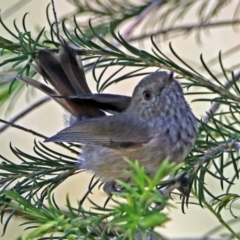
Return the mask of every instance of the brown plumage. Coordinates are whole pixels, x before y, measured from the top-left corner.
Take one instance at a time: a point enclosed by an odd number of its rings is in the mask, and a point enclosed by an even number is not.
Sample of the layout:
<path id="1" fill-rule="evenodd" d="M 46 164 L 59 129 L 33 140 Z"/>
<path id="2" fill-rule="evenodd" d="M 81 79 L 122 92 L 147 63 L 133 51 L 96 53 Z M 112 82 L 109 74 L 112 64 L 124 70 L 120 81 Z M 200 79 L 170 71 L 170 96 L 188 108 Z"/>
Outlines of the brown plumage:
<path id="1" fill-rule="evenodd" d="M 81 62 L 79 63 L 71 50 L 65 42 L 57 56 L 48 51 L 41 50 L 35 62 L 37 71 L 54 87 L 54 90 L 29 78 L 22 76 L 20 79 L 33 86 L 43 91 L 64 107 L 75 119 L 69 126 L 47 140 L 57 142 L 77 142 L 83 144 L 82 152 L 77 161 L 80 168 L 90 170 L 105 182 L 108 182 L 106 186 L 117 178 L 122 180 L 127 179 L 123 171 L 130 168 L 122 157 L 126 157 L 132 160 L 138 160 L 150 176 L 154 175 L 164 159 L 169 158 L 170 161 L 179 162 L 183 161 L 195 143 L 197 132 L 197 122 L 191 110 L 184 97 L 182 89 L 179 83 L 173 78 L 173 72 L 169 73 L 163 71 L 153 73 L 141 80 L 134 90 L 132 97 L 108 94 L 91 94 L 87 84 Z M 114 115 L 106 115 L 104 111 L 114 112 Z M 55 97 L 59 95 L 63 97 Z"/>

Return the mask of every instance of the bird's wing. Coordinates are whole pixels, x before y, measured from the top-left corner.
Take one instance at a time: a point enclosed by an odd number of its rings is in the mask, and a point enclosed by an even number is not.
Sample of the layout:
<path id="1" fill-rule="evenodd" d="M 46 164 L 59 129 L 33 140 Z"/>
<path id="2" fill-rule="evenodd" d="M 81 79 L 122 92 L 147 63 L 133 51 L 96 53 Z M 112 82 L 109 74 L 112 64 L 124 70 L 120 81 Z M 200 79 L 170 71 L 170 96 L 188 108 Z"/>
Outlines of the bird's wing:
<path id="1" fill-rule="evenodd" d="M 119 118 L 120 113 L 119 115 L 102 117 L 100 118 L 91 119 L 80 121 L 69 127 L 64 129 L 55 135 L 46 140 L 48 142 L 78 142 L 83 144 L 104 146 L 111 148 L 130 148 L 139 147 L 144 144 L 148 143 L 150 139 L 150 136 L 147 125 L 142 122 L 132 118 L 128 117 Z"/>

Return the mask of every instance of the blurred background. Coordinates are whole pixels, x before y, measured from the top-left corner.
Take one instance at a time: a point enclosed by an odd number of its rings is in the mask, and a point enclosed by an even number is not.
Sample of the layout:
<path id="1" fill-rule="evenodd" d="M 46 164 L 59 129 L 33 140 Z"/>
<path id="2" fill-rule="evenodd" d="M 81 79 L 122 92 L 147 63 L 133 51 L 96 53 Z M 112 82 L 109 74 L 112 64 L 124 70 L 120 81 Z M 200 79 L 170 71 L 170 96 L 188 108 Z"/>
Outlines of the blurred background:
<path id="1" fill-rule="evenodd" d="M 194 33 L 188 35 L 188 37 L 180 35 L 172 39 L 172 44 L 177 53 L 194 64 L 200 62 L 199 54 L 203 54 L 205 60 L 217 59 L 219 51 L 225 52 L 234 46 L 239 45 L 240 34 L 238 24 L 234 27 L 228 26 L 220 28 L 216 27 L 203 31 L 201 35 L 201 42 L 198 42 Z M 180 237 L 193 237 L 200 236 L 213 227 L 218 225 L 217 219 L 207 211 L 198 206 L 190 205 L 185 214 L 182 213 L 178 197 L 174 203 L 175 209 L 171 208 L 169 215 L 172 220 L 166 225 L 164 229 L 160 229 L 161 233 L 171 238 Z M 31 32 L 36 33 L 44 26 L 48 26 L 46 18 L 46 6 L 51 2 L 48 0 L 43 0 L 39 1 L 35 0 L 1 0 L 1 17 L 3 21 L 8 27 L 13 29 L 13 21 L 16 20 L 20 27 L 24 13 L 28 13 L 26 22 L 28 28 Z M 36 109 L 25 117 L 19 120 L 17 124 L 27 127 L 48 136 L 52 135 L 63 128 L 63 110 L 55 102 L 51 101 Z M 18 161 L 9 148 L 10 143 L 23 151 L 31 152 L 34 145 L 33 141 L 36 137 L 16 129 L 9 128 L 8 130 L 0 134 L 0 150 L 2 155 L 14 161 Z M 90 178 L 90 174 L 81 173 L 69 179 L 60 185 L 56 191 L 55 196 L 60 206 L 64 206 L 66 202 L 66 195 L 68 194 L 73 204 L 77 202 L 86 191 Z M 34 91 L 33 97 L 27 93 L 29 90 L 26 86 L 26 98 L 24 96 L 15 103 L 11 112 L 3 111 L 0 114 L 1 118 L 8 120 L 27 106 L 36 99 L 41 99 L 44 95 L 38 91 Z M 105 92 L 131 95 L 133 88 L 141 78 L 135 78 L 127 82 L 123 81 L 116 85 L 109 87 Z M 14 239 L 24 232 L 24 226 L 20 226 L 21 220 L 18 216 L 11 220 L 5 235 L 0 238 L 4 240 Z M 62 0 L 55 0 L 57 16 L 67 16 L 73 11 L 73 7 L 68 1 Z M 228 5 L 218 14 L 217 19 L 222 20 L 228 19 L 228 16 L 232 16 L 239 1 L 228 1 Z M 188 101 L 197 117 L 203 117 L 211 104 L 205 104 L 191 103 L 193 97 L 187 96 Z M 193 8 L 181 24 L 189 24 L 197 22 L 196 13 Z M 232 54 L 224 59 L 225 66 L 231 66 L 238 63 L 239 56 Z M 93 199 L 97 198 L 98 203 L 103 202 L 106 198 L 104 192 L 96 189 L 91 197 Z M 162 51 L 166 54 L 172 55 L 169 50 L 168 43 L 170 42 L 164 41 L 160 43 Z M 87 78 L 93 92 L 96 92 L 95 83 L 92 77 L 91 73 L 87 73 Z M 0 35 L 12 39 L 10 35 L 0 26 Z M 121 26 L 120 31 L 121 32 L 127 29 L 134 19 L 128 21 L 125 25 Z M 216 191 L 220 191 L 220 187 L 213 182 L 209 182 L 206 184 L 212 184 L 212 188 Z M 149 39 L 143 43 L 145 50 L 150 50 Z M 137 27 L 134 31 L 136 35 L 140 32 L 141 28 Z M 83 16 L 82 21 L 87 21 L 87 16 Z M 220 69 L 217 65 L 212 68 Z M 2 221 L 6 221 L 6 217 Z"/>

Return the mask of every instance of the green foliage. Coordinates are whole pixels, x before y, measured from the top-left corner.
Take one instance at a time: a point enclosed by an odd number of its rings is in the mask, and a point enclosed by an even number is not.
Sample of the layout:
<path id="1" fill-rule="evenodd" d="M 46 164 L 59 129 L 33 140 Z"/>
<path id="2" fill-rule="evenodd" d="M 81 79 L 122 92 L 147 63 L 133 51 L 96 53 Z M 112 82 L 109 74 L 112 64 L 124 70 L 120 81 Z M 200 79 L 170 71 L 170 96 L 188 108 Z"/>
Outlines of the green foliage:
<path id="1" fill-rule="evenodd" d="M 56 201 L 51 193 L 52 189 L 48 188 L 46 195 L 48 203 L 44 204 L 40 198 L 34 198 L 24 197 L 19 193 L 17 189 L 13 190 L 3 190 L 1 203 L 9 206 L 4 210 L 13 209 L 22 213 L 28 221 L 24 224 L 30 228 L 35 227 L 28 234 L 25 239 L 28 240 L 42 237 L 48 235 L 60 238 L 73 239 L 80 238 L 97 239 L 98 233 L 101 233 L 101 239 L 105 239 L 114 234 L 119 235 L 119 239 L 133 239 L 138 235 L 144 237 L 148 235 L 158 235 L 153 230 L 155 226 L 161 226 L 169 220 L 166 214 L 161 212 L 162 208 L 167 205 L 167 198 L 162 196 L 154 186 L 160 182 L 167 176 L 174 173 L 178 167 L 168 163 L 168 161 L 164 161 L 153 179 L 150 179 L 145 173 L 143 168 L 139 165 L 137 161 L 134 163 L 126 159 L 134 171 L 125 174 L 132 177 L 133 185 L 124 182 L 118 181 L 119 186 L 125 190 L 118 193 L 111 199 L 114 204 L 104 208 L 94 203 L 94 207 L 89 211 L 84 209 L 82 205 L 84 201 L 80 201 L 77 208 L 72 206 L 69 199 L 67 197 L 67 211 L 61 211 L 57 205 Z M 56 181 L 62 179 L 56 177 Z M 3 200 L 4 195 L 5 201 Z"/>
<path id="2" fill-rule="evenodd" d="M 240 239 L 239 230 L 234 231 L 231 224 L 236 222 L 236 203 L 239 199 L 239 193 L 234 190 L 234 186 L 239 186 L 239 145 L 240 131 L 239 127 L 240 111 L 240 99 L 239 74 L 233 73 L 239 66 L 225 67 L 224 62 L 224 54 L 220 51 L 213 61 L 218 64 L 218 73 L 202 55 L 195 58 L 201 63 L 196 66 L 179 54 L 173 43 L 169 43 L 170 56 L 158 45 L 158 36 L 153 36 L 149 39 L 151 46 L 151 53 L 124 38 L 117 30 L 128 20 L 139 15 L 154 2 L 156 6 L 153 13 L 145 19 L 142 33 L 167 26 L 174 27 L 188 12 L 194 8 L 201 23 L 206 23 L 223 10 L 227 1 L 173 1 L 143 1 L 139 4 L 134 1 L 93 1 L 78 1 L 72 0 L 69 2 L 75 6 L 74 16 L 62 19 L 61 24 L 62 35 L 82 58 L 86 72 L 90 70 L 95 81 L 97 91 L 101 92 L 111 85 L 122 81 L 126 81 L 133 77 L 146 75 L 156 69 L 174 70 L 178 79 L 184 79 L 183 86 L 188 90 L 187 94 L 195 96 L 193 102 L 212 103 L 220 106 L 218 111 L 211 109 L 208 113 L 209 121 L 199 120 L 199 133 L 196 145 L 180 169 L 166 162 L 163 163 L 154 179 L 150 179 L 138 163 L 129 162 L 135 174 L 129 173 L 135 183 L 134 187 L 118 180 L 118 184 L 124 188 L 124 192 L 117 192 L 113 198 L 114 205 L 100 206 L 93 202 L 94 207 L 90 210 L 86 210 L 83 206 L 83 202 L 90 196 L 91 190 L 100 182 L 94 178 L 89 185 L 89 190 L 78 203 L 78 207 L 74 207 L 67 197 L 67 207 L 65 211 L 60 210 L 54 198 L 54 190 L 69 177 L 80 172 L 75 166 L 76 156 L 71 157 L 71 152 L 78 152 L 79 146 L 61 144 L 61 147 L 69 150 L 69 155 L 64 155 L 60 152 L 46 147 L 43 143 L 35 142 L 34 155 L 22 151 L 11 144 L 10 148 L 20 163 L 14 163 L 0 154 L 2 161 L 0 165 L 0 194 L 1 216 L 11 213 L 4 226 L 5 232 L 12 216 L 17 212 L 24 213 L 27 226 L 34 229 L 29 231 L 26 239 L 39 238 L 45 236 L 61 239 L 107 239 L 111 238 L 120 239 L 132 239 L 136 236 L 141 235 L 143 239 L 150 235 L 156 235 L 155 226 L 162 226 L 169 220 L 167 215 L 161 211 L 166 206 L 171 206 L 167 197 L 161 195 L 155 188 L 158 184 L 160 189 L 174 185 L 184 175 L 188 176 L 192 185 L 191 197 L 182 196 L 182 209 L 193 203 L 207 209 L 219 220 L 220 224 L 216 231 L 224 227 L 228 230 L 230 237 Z M 12 103 L 14 99 L 8 98 L 8 91 L 13 96 L 21 96 L 23 85 L 14 78 L 19 74 L 35 76 L 36 72 L 30 65 L 35 55 L 39 49 L 45 48 L 54 52 L 58 51 L 59 43 L 54 32 L 54 25 L 49 21 L 51 13 L 49 6 L 46 11 L 50 26 L 42 28 L 36 36 L 27 28 L 27 15 L 25 14 L 20 28 L 14 21 L 14 31 L 10 31 L 1 18 L 0 23 L 11 36 L 11 41 L 0 35 L 1 62 L 1 76 L 10 76 L 8 72 L 15 73 L 6 81 L 1 77 L 0 82 L 0 105 Z M 215 179 L 222 190 L 221 194 L 212 192 L 207 184 L 207 179 Z M 93 16 L 90 21 L 80 25 L 78 17 L 84 14 Z M 221 216 L 227 209 L 233 218 L 227 221 Z M 163 180 L 169 173 L 174 177 L 169 180 Z M 228 177 L 228 171 L 232 171 L 232 176 Z M 185 36 L 190 32 L 184 30 Z M 167 30 L 164 37 L 170 34 Z M 114 67 L 114 73 L 109 73 Z"/>

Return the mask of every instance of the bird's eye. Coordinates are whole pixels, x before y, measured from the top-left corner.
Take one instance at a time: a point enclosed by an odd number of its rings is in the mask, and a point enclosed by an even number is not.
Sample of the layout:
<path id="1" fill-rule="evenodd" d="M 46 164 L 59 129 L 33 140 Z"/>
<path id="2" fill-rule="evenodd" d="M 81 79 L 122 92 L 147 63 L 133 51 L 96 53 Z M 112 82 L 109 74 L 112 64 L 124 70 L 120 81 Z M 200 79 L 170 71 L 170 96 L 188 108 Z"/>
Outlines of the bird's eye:
<path id="1" fill-rule="evenodd" d="M 151 100 L 152 96 L 152 94 L 149 90 L 145 90 L 143 93 L 143 99 L 147 101 Z"/>

